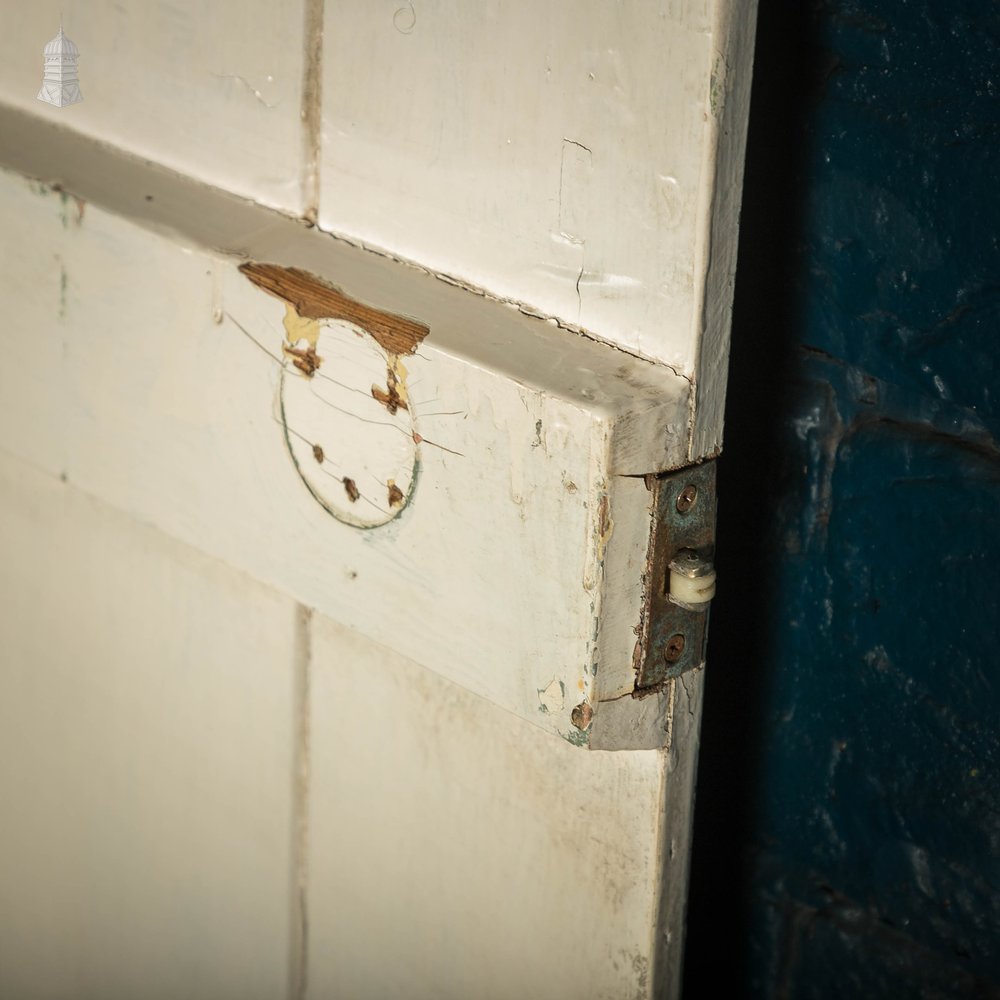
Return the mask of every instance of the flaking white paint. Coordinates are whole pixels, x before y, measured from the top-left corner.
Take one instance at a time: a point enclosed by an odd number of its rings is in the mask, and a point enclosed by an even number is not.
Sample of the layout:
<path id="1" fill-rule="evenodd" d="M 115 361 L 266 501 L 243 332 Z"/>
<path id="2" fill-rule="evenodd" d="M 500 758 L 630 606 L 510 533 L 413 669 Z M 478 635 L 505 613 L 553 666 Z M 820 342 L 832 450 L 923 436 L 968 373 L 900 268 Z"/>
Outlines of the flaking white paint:
<path id="1" fill-rule="evenodd" d="M 538 713 L 538 692 L 557 674 L 569 689 L 591 695 L 595 599 L 582 592 L 603 587 L 601 512 L 609 458 L 607 421 L 561 396 L 528 387 L 435 348 L 435 327 L 417 354 L 406 358 L 406 390 L 420 437 L 420 474 L 402 515 L 370 535 L 332 517 L 304 484 L 288 453 L 280 412 L 285 306 L 253 285 L 228 261 L 175 245 L 89 205 L 84 226 L 63 229 L 60 196 L 4 175 L 0 184 L 9 223 L 4 237 L 21 252 L 8 256 L 0 284 L 11 305 L 3 340 L 14 356 L 23 351 L 18 330 L 34 329 L 39 341 L 28 378 L 12 365 L 0 369 L 0 446 L 241 569 L 405 654 L 545 729 L 578 738 L 570 718 L 576 699 L 548 716 Z M 322 440 L 311 422 L 292 428 L 307 441 L 298 462 L 309 466 L 312 443 L 320 443 L 333 471 L 344 455 L 384 455 L 383 407 L 359 394 L 380 423 L 371 425 L 350 410 L 313 413 L 324 421 Z M 64 302 L 58 281 L 44 294 L 24 292 L 50 270 L 53 257 L 59 256 L 69 278 Z M 345 355 L 326 347 L 322 372 L 338 379 Z M 541 443 L 546 424 L 556 429 L 564 446 L 552 454 Z M 399 429 L 391 440 L 413 442 Z M 224 322 L 213 319 L 221 298 Z"/>
<path id="2" fill-rule="evenodd" d="M 30 855 L 40 830 L 79 867 L 0 872 L 30 918 L 7 981 L 70 997 L 93 981 L 103 996 L 154 995 L 143 975 L 174 956 L 155 983 L 168 995 L 308 991 L 407 997 L 677 995 L 702 672 L 633 700 L 631 662 L 650 520 L 642 474 L 672 468 L 718 449 L 754 6 L 711 0 L 583 9 L 577 4 L 344 4 L 340 0 L 199 6 L 200 35 L 179 38 L 193 73 L 170 92 L 177 46 L 150 54 L 147 40 L 193 17 L 189 2 L 99 3 L 86 7 L 103 38 L 71 31 L 97 65 L 126 38 L 144 120 L 122 119 L 126 89 L 98 102 L 91 82 L 75 119 L 0 107 L 0 162 L 79 196 L 1 174 L 0 294 L 8 305 L 0 376 L 0 487 L 19 516 L 0 531 L 19 589 L 3 643 L 43 670 L 7 672 L 10 761 L 38 733 L 52 739 L 31 769 L 0 774 L 26 807 L 14 828 Z M 404 375 L 420 471 L 400 517 L 366 531 L 329 515 L 289 460 L 281 415 L 284 305 L 249 284 L 234 265 L 246 258 L 308 269 L 359 300 L 426 323 L 432 331 Z M 108 818 L 70 794 L 93 839 L 60 831 L 36 778 L 57 773 L 60 753 L 90 741 L 78 764 L 131 793 Z M 355 455 L 382 486 L 395 479 L 379 464 L 391 450 L 349 405 L 332 423 L 308 406 L 293 419 L 320 428 L 333 456 Z M 148 872 L 140 865 L 175 820 L 143 827 L 167 802 L 202 837 Z M 105 551 L 115 586 L 90 588 L 79 602 L 35 551 L 56 544 L 72 579 L 92 583 Z M 66 669 L 60 658 L 74 639 L 87 667 L 70 678 L 75 713 L 42 713 Z M 166 750 L 154 692 L 197 732 L 176 760 Z M 80 872 L 133 865 L 94 911 Z M 223 674 L 198 668 L 222 653 L 253 676 L 234 699 Z M 31 60 L 16 55 L 0 68 L 0 99 L 22 106 L 17 79 Z M 64 975 L 39 948 L 58 941 L 80 962 Z M 202 923 L 238 931 L 204 957 Z M 57 612 L 70 626 L 54 644 L 37 618 Z M 244 839 L 247 820 L 270 839 L 263 860 Z M 176 917 L 176 873 L 196 920 Z M 313 220 L 319 199 L 320 233 L 261 205 Z M 571 743 L 650 749 L 588 754 Z M 137 713 L 127 744 L 116 707 Z M 112 855 L 120 829 L 143 834 Z M 121 658 L 134 651 L 142 668 L 127 676 Z M 286 654 L 277 687 L 269 653 Z M 177 587 L 197 606 L 162 599 Z M 50 15 L 43 2 L 17 28 Z M 141 897 L 148 919 L 126 921 Z M 80 685 L 111 693 L 106 706 Z M 250 608 L 247 635 L 232 632 Z M 119 628 L 123 646 L 102 655 Z M 146 765 L 137 784 L 130 753 Z"/>
<path id="3" fill-rule="evenodd" d="M 370 334 L 354 324 L 336 320 L 316 321 L 316 336 L 312 347 L 321 363 L 313 373 L 295 367 L 296 357 L 283 348 L 278 417 L 285 432 L 285 441 L 299 475 L 317 501 L 337 519 L 356 527 L 371 528 L 386 524 L 402 512 L 415 489 L 419 471 L 421 447 L 414 410 L 407 401 L 407 371 L 404 361 L 385 352 Z M 402 398 L 386 406 L 372 392 L 385 393 L 389 372 L 395 393 Z"/>

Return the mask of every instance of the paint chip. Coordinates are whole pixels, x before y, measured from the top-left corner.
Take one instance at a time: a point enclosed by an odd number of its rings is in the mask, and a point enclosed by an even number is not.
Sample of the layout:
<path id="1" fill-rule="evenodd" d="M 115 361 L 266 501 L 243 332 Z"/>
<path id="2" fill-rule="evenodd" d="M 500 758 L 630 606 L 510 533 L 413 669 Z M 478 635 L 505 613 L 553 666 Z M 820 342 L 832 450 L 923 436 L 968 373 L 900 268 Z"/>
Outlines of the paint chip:
<path id="1" fill-rule="evenodd" d="M 571 722 L 576 728 L 582 731 L 588 728 L 593 718 L 593 710 L 589 703 L 585 701 L 573 708 L 571 715 Z"/>
<path id="2" fill-rule="evenodd" d="M 394 369 L 390 366 L 387 370 L 387 386 L 385 390 L 375 384 L 371 386 L 371 395 L 386 408 L 390 414 L 396 414 L 400 408 L 407 410 L 408 406 L 407 401 L 399 390 L 400 381 Z"/>
<path id="3" fill-rule="evenodd" d="M 293 358 L 293 365 L 307 377 L 311 378 L 322 364 L 322 358 L 317 355 L 314 345 L 304 349 L 283 345 L 284 352 Z"/>
<path id="4" fill-rule="evenodd" d="M 352 503 L 357 501 L 360 497 L 360 492 L 354 480 L 350 478 L 346 477 L 343 480 L 343 484 L 348 497 Z"/>
<path id="5" fill-rule="evenodd" d="M 562 711 L 564 706 L 565 687 L 563 683 L 557 679 L 553 678 L 549 685 L 543 689 L 538 689 L 539 709 L 543 714 L 554 714 Z"/>
<path id="6" fill-rule="evenodd" d="M 322 319 L 326 318 L 351 322 L 368 332 L 379 345 L 390 354 L 413 354 L 430 331 L 426 325 L 355 301 L 333 286 L 304 270 L 263 263 L 249 262 L 240 266 L 240 270 L 251 281 L 259 287 L 292 305 L 300 317 L 311 319 Z"/>

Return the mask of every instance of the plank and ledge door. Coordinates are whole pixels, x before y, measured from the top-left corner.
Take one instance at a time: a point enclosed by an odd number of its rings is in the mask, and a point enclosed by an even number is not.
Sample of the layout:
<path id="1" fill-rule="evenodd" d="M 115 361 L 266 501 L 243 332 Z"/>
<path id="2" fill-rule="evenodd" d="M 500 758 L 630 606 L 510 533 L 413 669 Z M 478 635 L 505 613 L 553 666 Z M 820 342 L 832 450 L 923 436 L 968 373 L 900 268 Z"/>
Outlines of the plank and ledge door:
<path id="1" fill-rule="evenodd" d="M 753 29 L 753 6 L 718 0 L 609 5 L 311 0 L 236 3 L 39 1 L 8 25 L 9 55 L 0 66 L 0 298 L 6 310 L 0 378 L 0 793 L 6 806 L 0 865 L 0 995 L 14 997 L 650 997 L 677 995 L 702 666 L 633 694 L 650 600 L 651 478 L 718 454 Z M 61 108 L 37 100 L 44 46 L 60 27 L 79 51 L 80 102 Z"/>

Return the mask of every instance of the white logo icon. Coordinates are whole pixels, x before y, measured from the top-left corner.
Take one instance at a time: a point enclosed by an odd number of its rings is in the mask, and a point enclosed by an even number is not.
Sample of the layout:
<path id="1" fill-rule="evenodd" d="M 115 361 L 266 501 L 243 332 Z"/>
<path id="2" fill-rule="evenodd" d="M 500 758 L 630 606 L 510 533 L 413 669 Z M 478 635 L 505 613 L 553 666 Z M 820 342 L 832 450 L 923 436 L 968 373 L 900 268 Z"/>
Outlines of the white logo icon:
<path id="1" fill-rule="evenodd" d="M 77 75 L 77 62 L 79 51 L 76 45 L 65 35 L 61 24 L 59 33 L 44 46 L 44 78 L 37 99 L 59 107 L 77 103 L 83 100 Z"/>

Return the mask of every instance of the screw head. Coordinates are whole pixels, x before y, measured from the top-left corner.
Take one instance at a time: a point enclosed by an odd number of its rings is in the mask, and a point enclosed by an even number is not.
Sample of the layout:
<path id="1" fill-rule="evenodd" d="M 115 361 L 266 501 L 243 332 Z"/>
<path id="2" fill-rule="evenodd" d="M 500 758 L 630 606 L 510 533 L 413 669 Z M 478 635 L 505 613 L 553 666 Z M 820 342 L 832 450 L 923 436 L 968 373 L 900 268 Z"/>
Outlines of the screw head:
<path id="1" fill-rule="evenodd" d="M 672 636 L 668 639 L 664 649 L 664 657 L 667 662 L 674 663 L 678 661 L 683 653 L 685 646 L 685 638 L 683 634 L 677 633 Z"/>
<path id="2" fill-rule="evenodd" d="M 679 513 L 687 513 L 694 505 L 696 501 L 698 493 L 696 484 L 688 484 L 682 490 L 678 496 L 676 503 L 676 508 Z"/>

